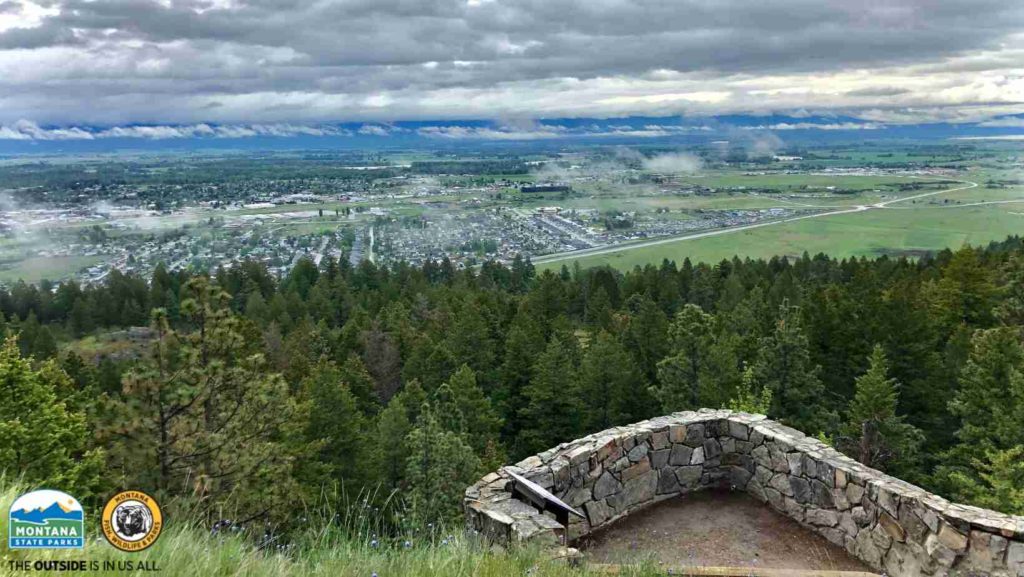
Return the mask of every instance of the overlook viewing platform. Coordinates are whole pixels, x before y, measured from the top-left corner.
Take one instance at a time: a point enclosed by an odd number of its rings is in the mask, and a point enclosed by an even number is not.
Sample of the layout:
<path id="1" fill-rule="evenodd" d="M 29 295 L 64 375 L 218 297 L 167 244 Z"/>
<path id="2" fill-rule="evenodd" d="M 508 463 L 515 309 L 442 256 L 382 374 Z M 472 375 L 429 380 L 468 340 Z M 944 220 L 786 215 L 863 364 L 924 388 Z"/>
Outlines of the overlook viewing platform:
<path id="1" fill-rule="evenodd" d="M 696 412 L 681 412 L 603 431 L 560 445 L 488 475 L 466 490 L 464 505 L 468 525 L 499 545 L 534 542 L 582 548 L 585 560 L 615 570 L 616 565 L 646 558 L 682 574 L 709 575 L 830 575 L 866 575 L 880 571 L 892 577 L 930 575 L 1024 577 L 1024 518 L 951 502 L 908 483 L 861 465 L 820 441 L 759 415 L 707 409 Z M 537 507 L 540 500 L 549 511 Z"/>

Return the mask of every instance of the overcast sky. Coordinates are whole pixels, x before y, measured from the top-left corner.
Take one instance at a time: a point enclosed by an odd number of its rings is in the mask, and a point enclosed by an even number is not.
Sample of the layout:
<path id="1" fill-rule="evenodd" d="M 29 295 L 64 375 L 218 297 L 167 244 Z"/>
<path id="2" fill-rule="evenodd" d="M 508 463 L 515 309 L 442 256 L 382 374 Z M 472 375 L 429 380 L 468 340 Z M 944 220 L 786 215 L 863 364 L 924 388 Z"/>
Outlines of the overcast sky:
<path id="1" fill-rule="evenodd" d="M 303 127 L 332 122 L 483 118 L 517 127 L 535 118 L 640 115 L 704 116 L 729 113 L 842 114 L 880 123 L 943 121 L 975 122 L 1024 111 L 1024 0 L 147 0 L 0 0 L 0 130 L 26 132 L 25 127 L 228 124 Z"/>

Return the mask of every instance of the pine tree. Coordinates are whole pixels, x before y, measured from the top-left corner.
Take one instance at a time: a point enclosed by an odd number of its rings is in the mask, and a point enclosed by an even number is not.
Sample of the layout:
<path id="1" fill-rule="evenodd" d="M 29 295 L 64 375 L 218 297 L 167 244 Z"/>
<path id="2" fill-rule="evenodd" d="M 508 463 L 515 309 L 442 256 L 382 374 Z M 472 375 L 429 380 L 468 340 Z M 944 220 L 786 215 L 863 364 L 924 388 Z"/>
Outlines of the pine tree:
<path id="1" fill-rule="evenodd" d="M 937 281 L 929 285 L 925 295 L 931 307 L 932 315 L 944 326 L 951 327 L 962 322 L 975 327 L 989 325 L 993 319 L 993 310 L 998 290 L 995 283 L 994 272 L 982 261 L 980 250 L 968 246 L 955 252 L 949 262 L 942 270 L 942 277 Z"/>
<path id="2" fill-rule="evenodd" d="M 1013 459 L 1024 446 L 1024 368 L 1024 348 L 1019 327 L 1004 327 L 978 331 L 972 337 L 969 357 L 960 377 L 958 390 L 949 405 L 950 411 L 959 419 L 960 425 L 956 433 L 957 444 L 944 454 L 943 463 L 935 473 L 935 480 L 940 487 L 961 499 L 986 506 L 987 498 L 995 498 L 1011 510 L 1015 505 L 1002 487 L 1018 478 L 1021 472 L 1013 466 Z"/>
<path id="3" fill-rule="evenodd" d="M 162 495 L 190 492 L 212 513 L 217 507 L 233 507 L 245 512 L 288 513 L 297 490 L 291 471 L 292 459 L 303 454 L 303 447 L 296 442 L 286 451 L 283 443 L 299 436 L 296 405 L 282 376 L 269 372 L 254 343 L 241 337 L 238 319 L 228 310 L 226 294 L 200 276 L 185 285 L 189 297 L 181 306 L 191 331 L 173 331 L 161 309 L 155 312 L 153 325 L 157 335 L 151 356 L 125 376 L 122 396 L 107 401 L 101 414 L 109 416 L 101 432 L 112 452 L 107 474 L 120 474 L 119 484 L 153 487 Z"/>
<path id="4" fill-rule="evenodd" d="M 767 414 L 771 408 L 772 393 L 771 389 L 766 387 L 758 387 L 755 374 L 752 367 L 747 367 L 743 372 L 740 384 L 735 395 L 726 404 L 727 409 L 754 414 Z"/>
<path id="5" fill-rule="evenodd" d="M 480 461 L 459 434 L 443 429 L 430 405 L 424 405 L 420 419 L 404 441 L 407 451 L 405 478 L 407 489 L 405 496 L 413 518 L 421 523 L 455 522 L 460 517 L 462 493 L 480 472 Z"/>
<path id="6" fill-rule="evenodd" d="M 511 277 L 510 279 L 512 291 L 518 293 L 524 292 L 535 275 L 535 270 L 534 266 L 528 257 L 524 259 L 521 254 L 517 253 L 514 258 L 511 268 Z"/>
<path id="7" fill-rule="evenodd" d="M 16 333 L 18 337 L 16 341 L 20 351 L 23 356 L 32 356 L 36 341 L 42 328 L 34 311 L 31 311 L 22 322 L 17 323 Z"/>
<path id="8" fill-rule="evenodd" d="M 905 422 L 896 412 L 898 401 L 898 382 L 888 377 L 888 363 L 881 345 L 875 345 L 869 360 L 869 367 L 866 373 L 856 379 L 855 395 L 850 405 L 844 435 L 846 449 L 860 462 L 866 466 L 891 472 L 912 470 L 919 446 L 923 439 L 919 431 Z"/>
<path id="9" fill-rule="evenodd" d="M 58 352 L 57 342 L 48 326 L 39 326 L 35 339 L 31 349 L 30 354 L 33 358 L 39 361 L 55 358 Z"/>
<path id="10" fill-rule="evenodd" d="M 585 430 L 593 433 L 613 426 L 638 421 L 647 416 L 650 405 L 647 386 L 633 360 L 618 340 L 606 331 L 601 331 L 589 345 L 583 356 L 580 372 L 579 395 L 582 401 Z"/>
<path id="11" fill-rule="evenodd" d="M 669 330 L 671 355 L 658 364 L 658 384 L 654 389 L 664 412 L 722 406 L 733 394 L 740 380 L 739 365 L 732 340 L 728 336 L 716 334 L 715 319 L 695 305 L 688 304 L 678 313 Z"/>
<path id="12" fill-rule="evenodd" d="M 377 398 L 384 400 L 390 399 L 400 388 L 401 376 L 401 361 L 397 345 L 392 337 L 383 330 L 379 321 L 373 320 L 368 329 L 361 334 L 363 353 L 362 358 L 368 372 L 373 376 L 376 386 Z"/>
<path id="13" fill-rule="evenodd" d="M 447 383 L 442 383 L 437 389 L 432 396 L 432 405 L 436 411 L 437 420 L 442 428 L 460 435 L 465 439 L 466 435 L 466 426 L 464 417 L 462 412 L 455 401 L 450 385 Z"/>
<path id="14" fill-rule="evenodd" d="M 364 415 L 374 415 L 380 410 L 381 404 L 374 390 L 374 380 L 367 370 L 361 358 L 353 352 L 338 369 L 340 377 L 356 400 L 357 405 Z"/>
<path id="15" fill-rule="evenodd" d="M 815 434 L 831 424 L 832 416 L 827 410 L 823 401 L 824 388 L 819 377 L 820 367 L 811 363 L 807 339 L 803 332 L 798 309 L 783 302 L 774 332 L 762 340 L 757 360 L 753 367 L 754 375 L 759 386 L 769 388 L 772 393 L 772 406 L 768 415 L 809 434 Z"/>
<path id="16" fill-rule="evenodd" d="M 52 360 L 37 370 L 32 368 L 30 361 L 20 357 L 16 339 L 8 337 L 0 347 L 0 398 L 5 399 L 0 405 L 0 469 L 12 477 L 18 477 L 31 486 L 58 486 L 82 499 L 92 496 L 99 488 L 99 479 L 104 463 L 102 451 L 88 448 L 87 441 L 90 437 L 84 412 L 71 410 L 59 396 L 58 391 L 67 391 L 74 388 L 68 377 Z"/>
<path id="17" fill-rule="evenodd" d="M 516 439 L 522 426 L 521 416 L 519 412 L 525 403 L 524 392 L 533 377 L 533 364 L 544 348 L 544 340 L 542 328 L 527 313 L 521 312 L 516 315 L 506 335 L 503 362 L 499 372 L 499 384 L 493 396 L 498 411 L 504 422 L 503 435 L 506 439 Z"/>
<path id="18" fill-rule="evenodd" d="M 598 286 L 587 296 L 585 312 L 586 322 L 597 330 L 604 329 L 610 329 L 612 324 L 612 304 L 607 292 L 603 286 Z"/>
<path id="19" fill-rule="evenodd" d="M 487 320 L 482 313 L 483 303 L 468 300 L 457 312 L 445 339 L 445 345 L 455 362 L 455 366 L 467 365 L 478 374 L 491 371 L 494 365 L 495 355 L 494 349 Z"/>
<path id="20" fill-rule="evenodd" d="M 1004 450 L 1024 443 L 1024 381 L 1024 347 L 1019 329 L 1014 326 L 976 332 L 971 340 L 971 348 L 968 361 L 961 374 L 959 388 L 951 402 L 949 408 L 960 420 L 960 426 L 956 434 L 959 444 L 982 450 Z"/>
<path id="21" fill-rule="evenodd" d="M 422 337 L 413 345 L 408 360 L 404 366 L 402 376 L 405 381 L 419 380 L 427 390 L 434 390 L 442 383 L 446 381 L 456 368 L 456 359 L 444 342 L 436 342 L 428 337 Z"/>
<path id="22" fill-rule="evenodd" d="M 621 336 L 622 342 L 633 356 L 646 381 L 650 383 L 657 379 L 657 365 L 668 353 L 668 338 L 669 322 L 663 310 L 647 294 L 630 296 L 625 306 L 628 310 L 627 325 Z"/>
<path id="23" fill-rule="evenodd" d="M 270 310 L 265 300 L 259 290 L 255 290 L 249 294 L 245 304 L 245 314 L 250 319 L 261 325 L 267 322 L 270 315 Z"/>
<path id="24" fill-rule="evenodd" d="M 523 427 L 519 435 L 519 449 L 526 454 L 535 453 L 562 442 L 576 438 L 581 431 L 580 422 L 580 403 L 576 379 L 578 374 L 574 343 L 566 343 L 561 336 L 555 334 L 535 362 L 533 379 L 524 390 L 525 404 L 521 411 Z"/>
<path id="25" fill-rule="evenodd" d="M 314 462 L 320 470 L 320 481 L 328 479 L 356 484 L 367 484 L 372 478 L 367 467 L 367 443 L 365 418 L 359 409 L 356 399 L 345 381 L 341 370 L 332 362 L 322 361 L 302 383 L 301 389 L 306 417 L 304 436 L 309 443 L 318 447 Z"/>
<path id="26" fill-rule="evenodd" d="M 74 337 L 82 337 L 93 329 L 93 323 L 85 302 L 85 298 L 77 298 L 73 304 L 69 314 L 69 319 L 68 326 Z"/>
<path id="27" fill-rule="evenodd" d="M 1002 290 L 1004 295 L 1001 303 L 996 307 L 995 314 L 1002 324 L 1013 326 L 1024 326 L 1024 255 L 1019 254 L 1012 257 L 1004 268 L 1003 273 L 1005 280 Z"/>
<path id="28" fill-rule="evenodd" d="M 477 383 L 476 376 L 473 370 L 467 365 L 462 365 L 452 376 L 447 384 L 453 404 L 453 408 L 460 414 L 463 425 L 461 431 L 466 441 L 473 449 L 477 455 L 483 455 L 487 447 L 488 441 L 497 439 L 502 425 L 502 421 L 481 388 Z"/>
<path id="29" fill-rule="evenodd" d="M 405 476 L 405 461 L 407 454 L 405 440 L 412 429 L 406 410 L 401 401 L 396 397 L 382 410 L 377 419 L 376 426 L 376 437 L 380 442 L 376 443 L 375 459 L 376 463 L 375 469 L 379 472 L 383 485 L 387 488 L 393 490 L 397 489 L 403 481 Z"/>
<path id="30" fill-rule="evenodd" d="M 701 381 L 706 363 L 705 358 L 713 341 L 712 328 L 713 318 L 695 305 L 687 304 L 676 316 L 669 329 L 670 343 L 672 354 L 658 364 L 659 384 L 654 390 L 665 412 L 700 408 L 702 386 Z"/>
<path id="31" fill-rule="evenodd" d="M 1024 515 L 1024 445 L 1018 445 L 1006 450 L 985 451 L 983 458 L 971 460 L 973 471 L 969 473 L 958 470 L 951 473 L 950 482 L 956 500 L 1014 515 Z"/>

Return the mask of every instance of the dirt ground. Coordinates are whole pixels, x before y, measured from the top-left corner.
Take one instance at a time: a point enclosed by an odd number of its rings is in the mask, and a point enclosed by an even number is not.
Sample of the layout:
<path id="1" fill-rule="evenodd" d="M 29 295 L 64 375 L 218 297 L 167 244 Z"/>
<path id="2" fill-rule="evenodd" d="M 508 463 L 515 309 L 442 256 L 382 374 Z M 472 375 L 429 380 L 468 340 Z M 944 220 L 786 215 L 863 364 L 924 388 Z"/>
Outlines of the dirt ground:
<path id="1" fill-rule="evenodd" d="M 848 555 L 845 551 L 743 493 L 703 491 L 662 502 L 618 521 L 577 542 L 589 562 L 622 564 L 650 560 L 668 567 L 752 567 L 782 569 L 871 571 L 868 567 Z"/>

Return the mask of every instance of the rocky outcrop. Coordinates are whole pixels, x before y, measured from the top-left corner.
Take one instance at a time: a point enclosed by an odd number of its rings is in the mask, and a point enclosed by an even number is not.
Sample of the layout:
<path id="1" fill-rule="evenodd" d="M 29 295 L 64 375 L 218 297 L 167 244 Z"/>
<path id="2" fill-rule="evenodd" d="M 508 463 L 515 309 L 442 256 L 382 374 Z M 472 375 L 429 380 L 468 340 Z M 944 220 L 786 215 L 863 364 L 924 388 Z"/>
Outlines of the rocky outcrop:
<path id="1" fill-rule="evenodd" d="M 926 575 L 1024 577 L 1024 518 L 953 503 L 917 487 L 864 466 L 815 439 L 761 416 L 722 410 L 677 413 L 628 426 L 613 428 L 561 445 L 486 476 L 465 491 L 465 510 L 469 526 L 499 544 L 538 540 L 558 544 L 566 529 L 570 540 L 659 501 L 706 488 L 731 488 L 744 491 L 839 546 L 874 568 L 894 577 Z M 511 497 L 506 469 L 530 479 L 585 514 L 584 520 L 573 517 L 567 529 L 549 514 Z"/>

